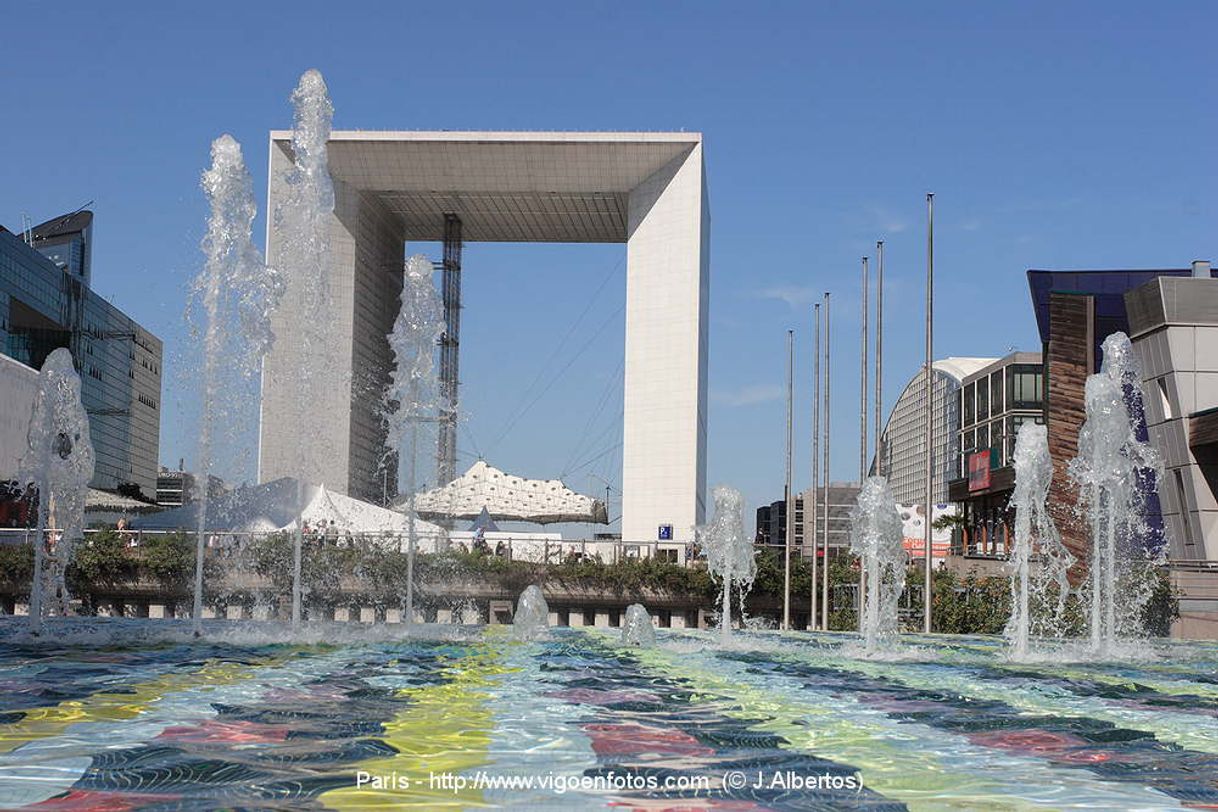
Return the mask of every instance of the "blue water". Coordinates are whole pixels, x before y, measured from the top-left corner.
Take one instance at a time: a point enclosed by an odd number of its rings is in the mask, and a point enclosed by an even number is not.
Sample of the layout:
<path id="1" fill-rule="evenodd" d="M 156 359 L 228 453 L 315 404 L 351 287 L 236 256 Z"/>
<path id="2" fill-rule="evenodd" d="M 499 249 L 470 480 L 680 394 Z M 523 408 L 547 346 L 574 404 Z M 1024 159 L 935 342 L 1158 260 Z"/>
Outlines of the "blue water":
<path id="1" fill-rule="evenodd" d="M 1172 809 L 1218 806 L 1218 645 L 1163 642 L 1143 663 L 1005 662 L 999 641 L 989 638 L 911 637 L 902 655 L 880 662 L 852 657 L 856 636 L 750 632 L 723 651 L 709 633 L 662 631 L 657 649 L 624 648 L 615 629 L 558 629 L 537 643 L 516 643 L 502 627 L 422 627 L 408 640 L 401 627 L 320 626 L 292 639 L 270 624 L 215 622 L 200 642 L 174 621 L 76 620 L 49 623 L 61 642 L 28 641 L 21 618 L 0 618 L 0 806 L 6 809 L 423 808 L 805 809 L 1004 808 Z"/>

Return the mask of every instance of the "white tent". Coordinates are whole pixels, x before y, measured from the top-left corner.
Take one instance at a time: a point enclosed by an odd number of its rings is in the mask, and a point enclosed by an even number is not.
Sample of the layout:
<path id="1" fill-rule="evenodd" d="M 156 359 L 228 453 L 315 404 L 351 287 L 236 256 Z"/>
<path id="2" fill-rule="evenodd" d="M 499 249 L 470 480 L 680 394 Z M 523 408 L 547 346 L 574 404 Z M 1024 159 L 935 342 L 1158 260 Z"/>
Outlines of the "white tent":
<path id="1" fill-rule="evenodd" d="M 495 520 L 528 522 L 542 524 L 565 522 L 607 523 L 606 505 L 594 498 L 576 493 L 557 480 L 531 480 L 508 474 L 479 460 L 460 477 L 444 486 L 417 495 L 415 504 L 418 515 L 433 519 L 447 518 L 475 520 L 485 509 Z M 402 499 L 395 508 L 403 511 L 407 503 Z"/>
<path id="2" fill-rule="evenodd" d="M 209 502 L 206 525 L 208 531 L 234 533 L 271 532 L 296 529 L 297 483 L 294 478 L 283 478 L 268 483 L 242 487 Z M 402 513 L 329 491 L 323 486 L 305 485 L 305 507 L 301 513 L 305 524 L 319 530 L 333 521 L 339 534 L 390 536 L 400 541 L 404 548 L 408 531 L 408 518 Z M 132 522 L 133 529 L 156 530 L 197 530 L 199 506 L 197 502 L 140 518 Z M 432 551 L 445 532 L 436 525 L 416 519 L 416 532 L 422 551 Z"/>

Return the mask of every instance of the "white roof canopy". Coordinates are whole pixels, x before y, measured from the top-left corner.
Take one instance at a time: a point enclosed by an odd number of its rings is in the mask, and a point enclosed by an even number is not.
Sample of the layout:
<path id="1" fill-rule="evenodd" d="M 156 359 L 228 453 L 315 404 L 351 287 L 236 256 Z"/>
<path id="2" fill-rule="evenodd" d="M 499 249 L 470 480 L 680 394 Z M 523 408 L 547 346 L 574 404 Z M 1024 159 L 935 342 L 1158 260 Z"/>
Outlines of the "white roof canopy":
<path id="1" fill-rule="evenodd" d="M 530 480 L 508 474 L 479 460 L 463 475 L 444 486 L 419 494 L 415 501 L 417 515 L 431 519 L 450 518 L 475 520 L 485 508 L 493 519 L 506 521 L 521 521 L 542 524 L 565 522 L 607 523 L 606 505 L 594 498 L 576 493 L 557 480 Z M 404 502 L 398 504 L 398 509 L 404 508 Z"/>
<path id="2" fill-rule="evenodd" d="M 267 483 L 240 488 L 209 501 L 206 530 L 216 532 L 269 532 L 294 529 L 297 509 L 297 481 L 287 477 Z M 375 534 L 388 533 L 399 535 L 408 532 L 407 517 L 402 513 L 329 491 L 323 486 L 305 485 L 305 506 L 301 514 L 305 523 L 318 530 L 333 521 L 339 533 Z M 132 527 L 141 529 L 192 530 L 197 529 L 199 502 L 194 502 L 180 507 L 139 518 Z M 416 522 L 416 531 L 420 537 L 439 536 L 443 531 L 436 526 L 425 522 Z"/>

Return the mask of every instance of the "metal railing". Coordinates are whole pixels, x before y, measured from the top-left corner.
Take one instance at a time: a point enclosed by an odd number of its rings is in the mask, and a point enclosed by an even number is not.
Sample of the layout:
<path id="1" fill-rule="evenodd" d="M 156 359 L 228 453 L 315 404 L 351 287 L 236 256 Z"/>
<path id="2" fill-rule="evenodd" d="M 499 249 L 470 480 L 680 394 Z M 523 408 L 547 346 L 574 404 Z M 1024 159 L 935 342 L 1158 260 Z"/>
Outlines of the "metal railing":
<path id="1" fill-rule="evenodd" d="M 610 564 L 655 557 L 676 564 L 688 564 L 701 556 L 695 543 L 644 541 L 635 542 L 612 539 L 550 539 L 495 537 L 487 539 L 467 538 L 452 539 L 432 534 L 417 534 L 416 551 L 420 554 L 434 554 L 448 550 L 502 557 L 515 561 L 548 564 L 594 561 Z M 323 546 L 406 553 L 409 548 L 409 534 L 394 532 L 362 533 L 326 530 L 306 533 L 303 538 L 305 552 Z M 205 531 L 207 550 L 239 549 L 256 541 L 279 537 L 292 538 L 291 531 Z M 148 540 L 159 537 L 179 536 L 194 540 L 197 533 L 191 530 L 164 530 L 92 528 L 84 530 L 83 544 L 100 534 L 117 534 L 130 549 L 139 550 Z M 32 544 L 38 533 L 35 528 L 0 528 L 0 545 Z M 58 540 L 61 531 L 47 528 L 43 533 L 53 542 Z"/>

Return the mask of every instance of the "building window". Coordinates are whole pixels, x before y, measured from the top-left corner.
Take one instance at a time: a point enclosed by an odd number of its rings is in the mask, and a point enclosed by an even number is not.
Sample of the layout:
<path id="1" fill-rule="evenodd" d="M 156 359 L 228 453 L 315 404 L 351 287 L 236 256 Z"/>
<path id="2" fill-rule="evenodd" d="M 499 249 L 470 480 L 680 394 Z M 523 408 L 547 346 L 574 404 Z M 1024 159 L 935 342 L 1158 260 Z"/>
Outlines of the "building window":
<path id="1" fill-rule="evenodd" d="M 1039 367 L 1030 365 L 1013 365 L 1009 368 L 1007 393 L 1008 399 L 1008 409 L 1033 409 L 1040 408 L 1043 402 L 1043 376 L 1042 371 Z"/>
<path id="2" fill-rule="evenodd" d="M 979 423 L 989 419 L 989 385 L 986 378 L 982 378 L 975 382 L 976 390 L 976 419 Z"/>
<path id="3" fill-rule="evenodd" d="M 1161 377 L 1156 380 L 1157 386 L 1160 396 L 1163 415 L 1165 420 L 1169 420 L 1173 419 L 1174 415 L 1171 404 L 1171 400 L 1169 396 L 1166 384 L 1166 377 Z"/>
<path id="4" fill-rule="evenodd" d="M 1003 410 L 1003 374 L 1000 372 L 990 376 L 990 401 L 994 415 L 1000 414 Z"/>
<path id="5" fill-rule="evenodd" d="M 976 420 L 975 415 L 975 384 L 971 383 L 963 387 L 963 400 L 964 406 L 962 424 L 964 426 L 970 426 L 974 424 Z"/>

